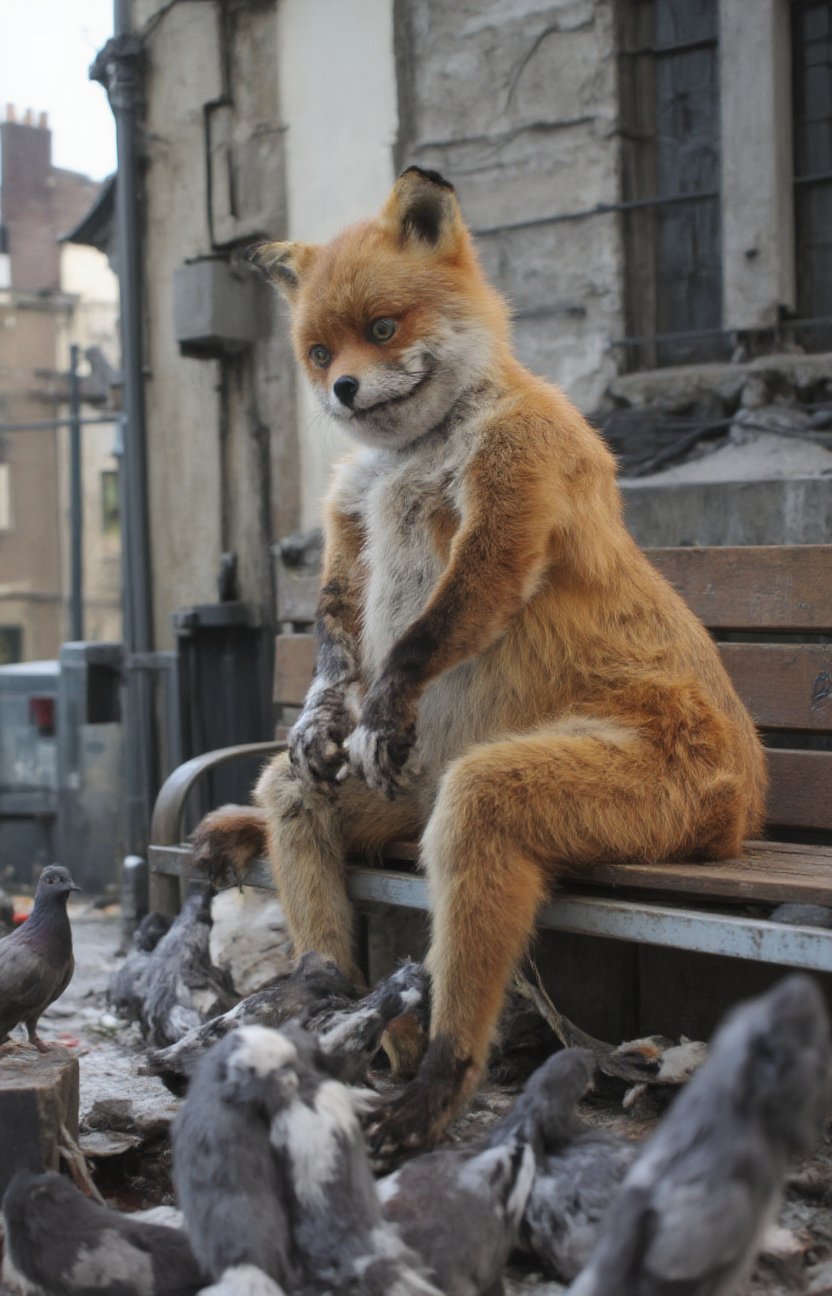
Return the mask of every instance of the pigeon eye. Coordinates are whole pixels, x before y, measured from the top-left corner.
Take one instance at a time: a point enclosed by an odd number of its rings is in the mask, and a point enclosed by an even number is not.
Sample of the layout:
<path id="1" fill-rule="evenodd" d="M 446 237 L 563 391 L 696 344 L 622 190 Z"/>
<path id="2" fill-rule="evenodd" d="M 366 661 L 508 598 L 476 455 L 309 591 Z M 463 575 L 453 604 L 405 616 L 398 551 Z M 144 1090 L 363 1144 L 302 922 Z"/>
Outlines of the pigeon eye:
<path id="1" fill-rule="evenodd" d="M 389 318 L 384 317 L 376 320 L 371 324 L 369 332 L 372 340 L 381 343 L 388 341 L 392 338 L 396 331 L 397 325 L 395 321 Z"/>
<path id="2" fill-rule="evenodd" d="M 309 351 L 309 357 L 316 366 L 322 369 L 327 368 L 331 360 L 331 353 L 327 347 L 317 344 L 311 347 Z"/>

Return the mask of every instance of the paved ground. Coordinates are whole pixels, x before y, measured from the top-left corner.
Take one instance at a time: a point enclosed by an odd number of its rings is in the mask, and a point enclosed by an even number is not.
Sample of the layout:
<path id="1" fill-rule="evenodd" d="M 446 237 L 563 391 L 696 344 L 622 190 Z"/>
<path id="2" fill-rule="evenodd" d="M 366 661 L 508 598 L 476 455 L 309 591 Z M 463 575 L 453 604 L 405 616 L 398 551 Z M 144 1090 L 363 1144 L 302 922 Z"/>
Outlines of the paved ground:
<path id="1" fill-rule="evenodd" d="M 91 1160 L 99 1186 L 109 1200 L 127 1210 L 172 1201 L 166 1129 L 179 1104 L 156 1078 L 140 1075 L 141 1045 L 136 1028 L 126 1027 L 108 1012 L 105 993 L 119 943 L 119 918 L 115 909 L 101 913 L 77 904 L 71 911 L 76 953 L 76 974 L 65 996 L 42 1018 L 42 1036 L 73 1048 L 79 1057 L 81 1080 L 81 1144 Z M 828 1136 L 815 1155 L 793 1168 L 779 1222 L 786 1231 L 777 1238 L 777 1249 L 758 1264 L 749 1291 L 754 1296 L 818 1296 L 832 1292 L 832 1139 Z M 457 1138 L 471 1138 L 511 1102 L 508 1093 L 491 1087 L 453 1130 Z M 635 1125 L 612 1098 L 595 1098 L 585 1109 L 586 1120 L 632 1134 L 647 1135 L 651 1121 Z M 515 1267 L 507 1285 L 508 1296 L 554 1296 L 565 1288 Z"/>

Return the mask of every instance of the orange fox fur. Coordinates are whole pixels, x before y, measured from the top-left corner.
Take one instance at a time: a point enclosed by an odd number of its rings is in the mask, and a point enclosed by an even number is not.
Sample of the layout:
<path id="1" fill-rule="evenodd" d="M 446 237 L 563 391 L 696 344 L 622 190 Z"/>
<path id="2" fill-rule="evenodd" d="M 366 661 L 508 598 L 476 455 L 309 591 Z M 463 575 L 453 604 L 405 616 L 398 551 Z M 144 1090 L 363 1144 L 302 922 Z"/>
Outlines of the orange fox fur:
<path id="1" fill-rule="evenodd" d="M 378 1132 L 378 1142 L 434 1139 L 481 1074 L 509 978 L 531 935 L 537 908 L 559 878 L 607 859 L 727 858 L 762 825 L 765 780 L 762 748 L 706 631 L 636 546 L 624 526 L 613 460 L 601 439 L 558 388 L 528 372 L 511 353 L 507 305 L 484 278 L 453 191 L 439 176 L 412 168 L 401 176 L 379 217 L 348 229 L 328 245 L 266 244 L 253 257 L 291 300 L 296 354 L 323 406 L 361 447 L 338 471 L 328 503 L 317 674 L 289 749 L 266 769 L 256 792 L 281 897 L 299 950 L 321 950 L 352 969 L 351 914 L 344 887 L 343 854 L 419 831 L 431 896 L 433 931 L 429 962 L 433 988 L 431 1042 L 420 1073 Z M 221 812 L 203 828 L 203 841 L 222 839 Z"/>

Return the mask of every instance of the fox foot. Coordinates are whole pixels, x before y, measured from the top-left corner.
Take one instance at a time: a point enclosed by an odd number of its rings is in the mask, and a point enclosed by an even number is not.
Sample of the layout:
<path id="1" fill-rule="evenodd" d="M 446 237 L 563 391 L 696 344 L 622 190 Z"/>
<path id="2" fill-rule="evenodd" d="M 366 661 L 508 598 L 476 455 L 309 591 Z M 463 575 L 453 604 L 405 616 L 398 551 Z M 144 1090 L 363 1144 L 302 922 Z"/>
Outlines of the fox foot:
<path id="1" fill-rule="evenodd" d="M 265 817 L 262 811 L 254 807 L 226 805 L 206 815 L 198 825 L 191 838 L 192 863 L 205 873 L 212 886 L 218 889 L 242 883 L 255 859 L 265 854 L 268 846 Z"/>
<path id="2" fill-rule="evenodd" d="M 446 1036 L 437 1036 L 431 1041 L 418 1073 L 399 1096 L 373 1115 L 366 1131 L 370 1159 L 375 1170 L 391 1170 L 403 1160 L 432 1146 L 437 1141 L 473 1086 L 475 1074 L 472 1058 L 459 1059 L 454 1053 L 452 1043 Z"/>

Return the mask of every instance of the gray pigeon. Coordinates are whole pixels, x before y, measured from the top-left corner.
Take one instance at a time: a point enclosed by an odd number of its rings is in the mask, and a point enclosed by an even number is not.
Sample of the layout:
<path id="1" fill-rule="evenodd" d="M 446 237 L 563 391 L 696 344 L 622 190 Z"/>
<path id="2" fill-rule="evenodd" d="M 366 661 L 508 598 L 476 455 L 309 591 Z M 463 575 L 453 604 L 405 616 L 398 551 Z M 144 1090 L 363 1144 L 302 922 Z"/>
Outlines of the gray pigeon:
<path id="1" fill-rule="evenodd" d="M 554 1054 L 532 1075 L 512 1108 L 474 1148 L 441 1149 L 412 1159 L 378 1184 L 385 1218 L 394 1225 L 407 1244 L 422 1257 L 438 1287 L 449 1296 L 476 1296 L 482 1292 L 501 1292 L 504 1269 L 517 1238 L 535 1176 L 537 1159 L 543 1155 L 545 1145 L 561 1145 L 583 1127 L 577 1118 L 575 1108 L 591 1078 L 594 1063 L 588 1050 L 574 1049 Z"/>
<path id="2" fill-rule="evenodd" d="M 35 1175 L 21 1172 L 14 1177 L 3 1199 L 5 1234 L 4 1280 L 14 1287 L 46 1296 L 193 1296 L 203 1288 L 207 1280 L 198 1267 L 185 1234 L 174 1228 L 135 1221 L 131 1217 L 98 1205 L 81 1194 L 66 1178 L 54 1173 Z"/>
<path id="3" fill-rule="evenodd" d="M 829 1023 L 821 996 L 813 981 L 802 975 L 791 975 L 766 994 L 735 1009 L 715 1035 L 708 1058 L 683 1089 L 626 1178 L 609 1211 L 590 1261 L 568 1292 L 574 1296 L 725 1296 L 738 1290 L 751 1269 L 765 1228 L 776 1210 L 789 1156 L 810 1150 L 819 1136 L 829 1091 L 830 1057 Z"/>
<path id="4" fill-rule="evenodd" d="M 201 1296 L 285 1296 L 284 1289 L 253 1265 L 241 1265 L 228 1269 L 216 1283 L 202 1290 Z"/>
<path id="5" fill-rule="evenodd" d="M 291 1229 L 305 1291 L 349 1296 L 440 1296 L 440 1289 L 431 1282 L 418 1257 L 384 1219 L 358 1118 L 360 1094 L 327 1074 L 333 1062 L 320 1050 L 310 1051 L 306 1032 L 291 1028 L 275 1035 L 298 1050 L 291 1065 L 297 1081 L 289 1103 L 284 1103 L 271 1121 L 270 1139 L 275 1158 L 283 1168 L 290 1195 Z"/>
<path id="6" fill-rule="evenodd" d="M 108 999 L 114 1010 L 128 1020 L 136 1020 L 140 1018 L 145 996 L 145 981 L 151 962 L 151 955 L 171 926 L 172 918 L 157 912 L 151 912 L 142 919 L 132 936 L 131 947 L 126 957 L 113 974 L 108 987 Z"/>
<path id="7" fill-rule="evenodd" d="M 425 1007 L 426 977 L 421 966 L 408 961 L 364 998 L 330 959 L 311 951 L 303 955 L 294 969 L 241 1001 L 233 1009 L 193 1029 L 168 1048 L 154 1051 L 148 1057 L 149 1070 L 160 1075 L 169 1086 L 177 1091 L 183 1079 L 190 1075 L 208 1048 L 232 1030 L 244 1025 L 258 1025 L 276 1028 L 293 1019 L 318 1035 L 322 1049 L 341 1060 L 340 1078 L 352 1083 L 363 1081 L 370 1061 L 379 1048 L 384 1029 L 390 1021 L 404 1013 Z"/>
<path id="8" fill-rule="evenodd" d="M 418 1261 L 383 1218 L 356 1112 L 357 1093 L 330 1076 L 331 1064 L 311 1034 L 294 1024 L 279 1032 L 260 1026 L 245 1026 L 226 1036 L 201 1062 L 173 1130 L 174 1180 L 195 1252 L 217 1280 L 231 1267 L 253 1265 L 290 1291 L 301 1291 L 307 1296 L 332 1292 L 347 1296 L 440 1296 L 423 1275 Z"/>
<path id="9" fill-rule="evenodd" d="M 185 1102 L 172 1127 L 174 1185 L 194 1251 L 211 1278 L 218 1279 L 231 1267 L 253 1265 L 279 1284 L 294 1290 L 295 1270 L 288 1221 L 289 1191 L 283 1166 L 274 1156 L 269 1141 L 269 1128 L 277 1111 L 290 1102 L 297 1084 L 293 1063 L 298 1054 L 295 1045 L 263 1027 L 248 1026 L 226 1036 L 203 1057 L 196 1071 Z"/>
<path id="10" fill-rule="evenodd" d="M 211 894 L 206 890 L 189 896 L 170 928 L 161 938 L 152 953 L 142 980 L 142 1000 L 139 1015 L 144 1034 L 156 1046 L 170 1045 L 208 1019 L 229 1009 L 237 1000 L 229 981 L 222 972 L 211 964 L 209 947 Z"/>
<path id="11" fill-rule="evenodd" d="M 44 869 L 39 879 L 33 908 L 27 920 L 11 934 L 0 939 L 0 1046 L 8 1040 L 9 1032 L 21 1022 L 25 1024 L 30 1042 L 43 1052 L 48 1048 L 37 1036 L 37 1022 L 48 1006 L 63 994 L 72 978 L 74 967 L 71 927 L 67 913 L 67 899 L 70 892 L 78 890 L 67 869 L 53 864 Z"/>

